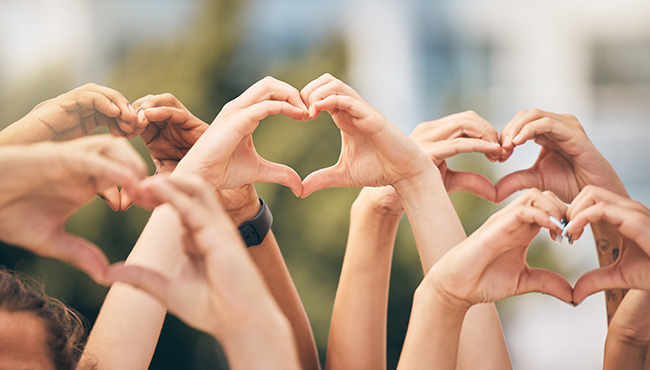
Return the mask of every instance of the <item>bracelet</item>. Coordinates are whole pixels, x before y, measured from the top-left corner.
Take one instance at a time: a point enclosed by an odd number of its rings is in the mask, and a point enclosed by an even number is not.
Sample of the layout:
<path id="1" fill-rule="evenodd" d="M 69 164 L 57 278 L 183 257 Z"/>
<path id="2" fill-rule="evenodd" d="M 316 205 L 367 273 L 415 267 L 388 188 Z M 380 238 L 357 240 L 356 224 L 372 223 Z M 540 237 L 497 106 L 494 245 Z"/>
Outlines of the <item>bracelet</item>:
<path id="1" fill-rule="evenodd" d="M 247 247 L 255 246 L 262 243 L 271 227 L 273 221 L 273 217 L 265 201 L 260 196 L 259 200 L 261 205 L 259 210 L 255 217 L 244 222 L 238 228 Z"/>

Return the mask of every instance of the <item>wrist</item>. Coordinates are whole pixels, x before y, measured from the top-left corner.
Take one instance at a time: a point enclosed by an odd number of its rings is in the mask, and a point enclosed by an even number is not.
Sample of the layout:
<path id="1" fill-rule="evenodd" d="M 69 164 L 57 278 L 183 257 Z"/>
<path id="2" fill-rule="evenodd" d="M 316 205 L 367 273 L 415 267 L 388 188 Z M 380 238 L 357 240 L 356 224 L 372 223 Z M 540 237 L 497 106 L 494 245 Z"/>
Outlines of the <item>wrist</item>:
<path id="1" fill-rule="evenodd" d="M 439 169 L 430 160 L 425 169 L 415 176 L 400 180 L 392 185 L 399 196 L 403 203 L 407 201 L 411 201 L 415 199 L 420 199 L 427 196 L 427 194 L 431 195 L 431 191 L 441 190 L 446 195 L 447 193 L 442 180 Z"/>
<path id="2" fill-rule="evenodd" d="M 374 188 L 363 188 L 353 203 L 351 209 L 351 214 L 364 213 L 369 213 L 377 216 L 395 219 L 400 219 L 404 211 L 401 201 L 393 188 L 386 186 L 388 187 Z"/>

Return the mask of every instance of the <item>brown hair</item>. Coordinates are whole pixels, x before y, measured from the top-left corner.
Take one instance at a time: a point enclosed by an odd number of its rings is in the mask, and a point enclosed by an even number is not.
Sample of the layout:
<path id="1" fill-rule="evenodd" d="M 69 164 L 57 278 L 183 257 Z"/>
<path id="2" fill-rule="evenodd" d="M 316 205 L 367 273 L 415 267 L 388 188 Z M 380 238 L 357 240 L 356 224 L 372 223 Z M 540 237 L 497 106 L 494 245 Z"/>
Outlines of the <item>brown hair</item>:
<path id="1" fill-rule="evenodd" d="M 36 316 L 42 323 L 47 335 L 47 345 L 50 350 L 49 356 L 57 370 L 70 370 L 75 369 L 82 351 L 82 342 L 85 332 L 83 322 L 79 315 L 60 301 L 46 295 L 42 292 L 42 288 L 33 279 L 0 266 L 0 310 L 10 312 L 28 312 Z"/>

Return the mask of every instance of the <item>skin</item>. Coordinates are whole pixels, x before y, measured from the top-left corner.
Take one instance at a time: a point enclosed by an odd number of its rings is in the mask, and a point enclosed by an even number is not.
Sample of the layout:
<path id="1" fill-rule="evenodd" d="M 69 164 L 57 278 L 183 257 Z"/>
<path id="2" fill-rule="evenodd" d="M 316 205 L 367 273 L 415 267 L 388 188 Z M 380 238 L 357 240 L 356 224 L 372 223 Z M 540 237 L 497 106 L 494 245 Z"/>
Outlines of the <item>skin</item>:
<path id="1" fill-rule="evenodd" d="M 622 182 L 612 167 L 588 138 L 584 129 L 576 117 L 569 114 L 558 114 L 535 109 L 521 111 L 505 126 L 501 133 L 500 138 L 504 152 L 500 160 L 507 160 L 516 147 L 530 140 L 534 141 L 542 147 L 538 159 L 531 168 L 507 175 L 496 183 L 497 201 L 498 203 L 517 191 L 529 188 L 552 191 L 566 203 L 571 203 L 580 191 L 589 185 L 601 187 L 625 197 L 629 197 Z M 607 266 L 614 262 L 622 241 L 617 232 L 606 224 L 595 222 L 591 226 L 596 246 L 600 266 Z M 611 320 L 625 293 L 621 290 L 609 290 L 606 295 L 608 322 Z"/>
<path id="2" fill-rule="evenodd" d="M 156 297 L 172 313 L 194 328 L 209 333 L 221 342 L 233 368 L 272 368 L 283 369 L 298 368 L 298 357 L 289 323 L 283 315 L 266 286 L 262 276 L 248 253 L 234 224 L 215 198 L 211 186 L 198 177 L 188 176 L 166 180 L 160 178 L 140 185 L 136 197 L 138 202 L 148 206 L 155 206 L 163 202 L 171 204 L 178 213 L 186 231 L 183 244 L 184 256 L 169 276 L 138 266 L 119 266 L 112 268 L 110 278 L 134 285 Z M 256 355 L 250 357 L 250 351 L 254 348 Z"/>
<path id="3" fill-rule="evenodd" d="M 572 302 L 572 287 L 561 275 L 547 270 L 530 268 L 526 261 L 526 253 L 529 245 L 542 227 L 548 228 L 554 234 L 563 230 L 550 221 L 550 216 L 556 217 L 564 213 L 566 206 L 552 193 L 530 190 L 500 211 L 491 216 L 478 230 L 461 243 L 453 248 L 432 267 L 416 291 L 411 318 L 402 354 L 398 368 L 425 368 L 456 369 L 460 334 L 464 316 L 471 307 L 477 304 L 496 301 L 510 296 L 532 292 L 540 292 L 554 296 L 566 302 Z"/>
<path id="4" fill-rule="evenodd" d="M 644 370 L 650 368 L 650 322 L 647 318 L 647 313 L 650 308 L 650 293 L 642 290 L 630 290 L 626 295 L 609 326 L 605 344 L 603 369 L 617 369 Z"/>
<path id="5" fill-rule="evenodd" d="M 137 120 L 136 111 L 129 101 L 119 92 L 110 88 L 95 84 L 89 83 L 41 103 L 25 116 L 0 132 L 0 145 L 22 145 L 45 141 L 65 141 L 83 137 L 89 135 L 100 127 L 107 127 L 113 136 L 132 138 L 143 132 L 145 126 Z M 114 211 L 126 210 L 130 204 L 126 195 L 127 203 L 122 206 L 119 189 L 115 186 L 102 190 L 99 194 Z"/>
<path id="6" fill-rule="evenodd" d="M 341 131 L 342 139 L 341 153 L 336 165 L 309 174 L 303 181 L 303 197 L 323 188 L 339 186 L 392 186 L 403 205 L 412 227 L 422 262 L 424 271 L 428 271 L 435 262 L 450 248 L 465 238 L 464 231 L 449 199 L 439 171 L 428 154 L 359 96 L 354 90 L 329 74 L 325 74 L 310 83 L 300 92 L 309 109 L 309 119 L 316 117 L 322 111 L 327 111 Z M 482 362 L 491 364 L 498 368 L 508 367 L 507 352 L 496 313 L 492 307 L 481 307 L 473 313 L 468 326 L 468 332 L 463 334 L 462 345 L 470 355 L 478 345 L 488 340 L 494 347 L 490 347 L 492 355 L 488 358 L 481 358 Z"/>
<path id="7" fill-rule="evenodd" d="M 303 118 L 304 106 L 297 91 L 281 81 L 266 77 L 225 107 L 210 126 L 196 118 L 170 94 L 151 96 L 136 101 L 140 118 L 148 121 L 156 127 L 145 130 L 143 137 L 160 174 L 171 172 L 172 179 L 198 175 L 209 181 L 217 197 L 236 225 L 254 216 L 259 211 L 259 203 L 252 181 L 270 181 L 274 179 L 281 183 L 289 183 L 296 194 L 301 192 L 300 178 L 290 168 L 265 161 L 254 150 L 251 134 L 260 120 L 269 114 L 287 112 L 294 118 Z M 82 360 L 97 363 L 103 368 L 146 368 L 151 360 L 166 312 L 166 307 L 148 295 L 123 284 L 115 284 L 109 293 L 88 341 Z M 319 363 L 311 328 L 276 241 L 271 231 L 260 246 L 249 248 L 249 253 L 262 273 L 282 311 L 289 318 L 298 345 L 300 361 L 303 368 L 319 368 Z M 141 236 L 127 260 L 127 265 L 138 265 L 163 273 L 173 270 L 183 254 L 181 244 L 183 229 L 176 212 L 167 205 L 161 205 L 155 209 Z"/>
<path id="8" fill-rule="evenodd" d="M 393 248 L 399 222 L 404 212 L 400 198 L 391 186 L 376 188 L 364 187 L 351 208 L 350 230 L 340 279 L 333 310 L 328 346 L 326 369 L 381 369 L 386 367 L 386 330 L 388 291 Z M 461 152 L 482 152 L 498 157 L 501 149 L 498 143 L 498 134 L 494 128 L 474 112 L 463 112 L 418 125 L 410 137 L 430 156 L 432 162 L 438 167 L 448 192 L 467 190 L 493 201 L 497 195 L 493 185 L 485 176 L 472 173 L 455 172 L 447 168 L 445 159 Z"/>
<path id="9" fill-rule="evenodd" d="M 17 369 L 50 370 L 54 370 L 55 366 L 51 358 L 47 355 L 50 350 L 46 342 L 47 334 L 45 329 L 39 319 L 31 313 L 25 312 L 11 312 L 0 310 L 0 369 L 4 370 Z"/>
<path id="10" fill-rule="evenodd" d="M 67 141 L 60 143 L 42 143 L 23 146 L 8 146 L 0 148 L 0 171 L 12 174 L 12 182 L 3 182 L 0 186 L 0 234 L 3 241 L 20 246 L 42 256 L 58 258 L 86 272 L 100 283 L 109 263 L 101 250 L 91 242 L 67 233 L 64 227 L 67 219 L 98 192 L 116 184 L 128 188 L 145 176 L 146 164 L 126 140 L 103 135 Z"/>

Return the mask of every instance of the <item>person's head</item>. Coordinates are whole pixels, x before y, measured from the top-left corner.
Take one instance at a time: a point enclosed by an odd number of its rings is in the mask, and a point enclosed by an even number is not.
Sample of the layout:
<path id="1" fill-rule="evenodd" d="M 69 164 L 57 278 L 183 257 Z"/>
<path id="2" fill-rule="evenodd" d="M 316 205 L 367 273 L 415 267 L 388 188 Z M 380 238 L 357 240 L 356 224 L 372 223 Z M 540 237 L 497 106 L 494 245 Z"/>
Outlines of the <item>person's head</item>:
<path id="1" fill-rule="evenodd" d="M 37 370 L 75 369 L 81 351 L 80 345 L 84 332 L 83 324 L 78 315 L 61 302 L 45 295 L 40 291 L 28 286 L 24 277 L 0 267 L 0 369 L 11 368 L 27 368 Z"/>

